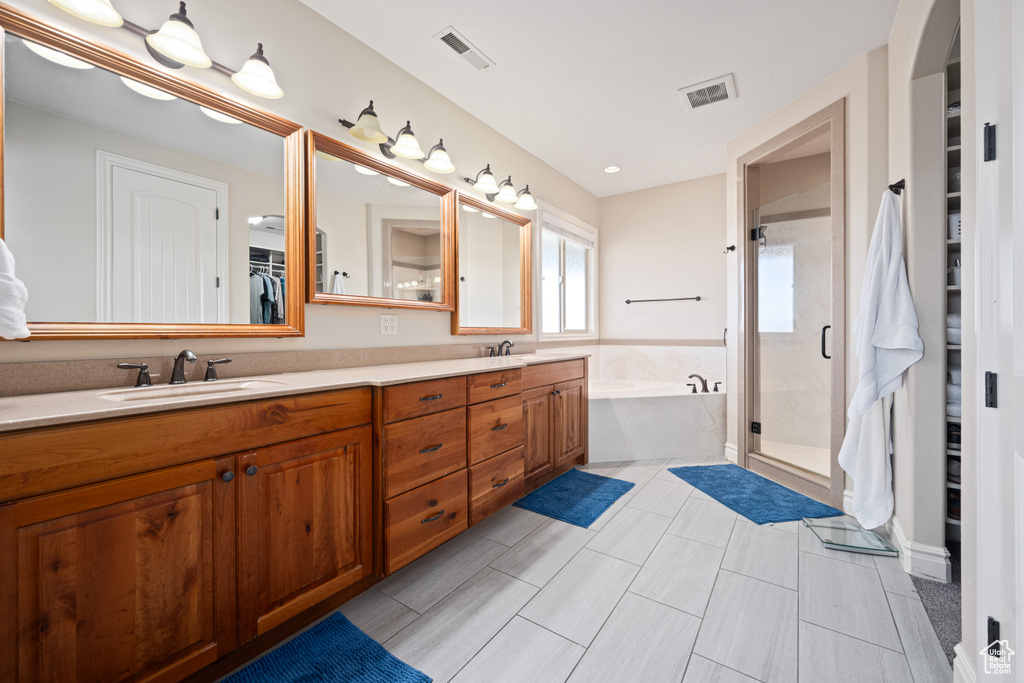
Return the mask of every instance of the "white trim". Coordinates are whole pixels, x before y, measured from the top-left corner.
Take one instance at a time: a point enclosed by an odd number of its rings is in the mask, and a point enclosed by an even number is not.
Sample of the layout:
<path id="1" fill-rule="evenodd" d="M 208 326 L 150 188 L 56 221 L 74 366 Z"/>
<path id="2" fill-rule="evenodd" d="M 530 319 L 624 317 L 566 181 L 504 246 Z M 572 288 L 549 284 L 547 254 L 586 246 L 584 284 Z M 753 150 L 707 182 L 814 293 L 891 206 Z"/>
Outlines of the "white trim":
<path id="1" fill-rule="evenodd" d="M 737 463 L 738 459 L 738 450 L 736 445 L 731 443 L 726 442 L 724 449 L 724 456 L 726 460 L 733 463 Z"/>
<path id="2" fill-rule="evenodd" d="M 113 226 L 112 179 L 113 168 L 117 167 L 203 188 L 215 192 L 220 216 L 216 221 L 217 257 L 217 270 L 222 284 L 217 289 L 217 321 L 223 323 L 229 322 L 229 290 L 230 286 L 228 248 L 229 219 L 228 202 L 228 184 L 218 181 L 97 149 L 97 181 L 96 185 L 97 225 L 97 322 L 129 322 L 111 320 L 113 304 L 111 251 Z"/>
<path id="3" fill-rule="evenodd" d="M 954 683 L 976 683 L 977 679 L 976 666 L 975 658 L 970 655 L 961 642 L 954 647 L 953 678 Z"/>
<path id="4" fill-rule="evenodd" d="M 543 201 L 538 201 L 538 206 L 533 234 L 534 309 L 538 341 L 569 340 L 590 340 L 599 338 L 599 230 L 574 216 Z M 590 329 L 585 333 L 574 331 L 566 333 L 543 333 L 542 287 L 541 283 L 542 271 L 541 254 L 543 224 L 546 219 L 555 219 L 550 221 L 563 230 L 581 235 L 592 241 L 588 280 L 589 307 L 588 314 Z"/>
<path id="5" fill-rule="evenodd" d="M 951 579 L 951 573 L 950 554 L 946 548 L 911 542 L 907 538 L 900 525 L 898 519 L 894 516 L 887 525 L 892 541 L 900 551 L 900 560 L 904 570 L 912 575 L 948 583 Z"/>
<path id="6" fill-rule="evenodd" d="M 850 515 L 853 515 L 853 490 L 849 489 L 844 489 L 843 498 L 843 508 L 844 512 Z"/>

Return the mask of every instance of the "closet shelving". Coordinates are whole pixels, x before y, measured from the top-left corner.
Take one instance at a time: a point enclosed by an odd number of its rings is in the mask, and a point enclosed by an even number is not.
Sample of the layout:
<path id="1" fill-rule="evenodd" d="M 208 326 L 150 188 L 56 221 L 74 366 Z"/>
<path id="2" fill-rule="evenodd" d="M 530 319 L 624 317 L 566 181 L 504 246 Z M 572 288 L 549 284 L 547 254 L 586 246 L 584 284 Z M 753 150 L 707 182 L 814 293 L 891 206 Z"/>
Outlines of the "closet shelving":
<path id="1" fill-rule="evenodd" d="M 945 314 L 959 314 L 961 310 L 962 282 L 953 282 L 952 269 L 960 264 L 962 241 L 957 233 L 951 231 L 949 217 L 961 214 L 961 109 L 958 105 L 960 101 L 960 61 L 957 41 L 946 68 L 946 174 L 947 182 L 946 205 L 947 223 L 940 228 L 945 232 L 947 277 L 946 283 Z M 959 542 L 961 537 L 959 468 L 962 456 L 960 437 L 961 418 L 949 415 L 948 406 L 945 420 L 947 441 L 944 463 L 946 467 L 946 501 L 945 514 L 947 542 Z M 954 377 L 954 371 L 962 365 L 962 348 L 960 344 L 953 344 L 947 335 L 946 358 L 947 383 Z M 950 398 L 949 391 L 956 391 L 947 388 L 947 403 Z"/>

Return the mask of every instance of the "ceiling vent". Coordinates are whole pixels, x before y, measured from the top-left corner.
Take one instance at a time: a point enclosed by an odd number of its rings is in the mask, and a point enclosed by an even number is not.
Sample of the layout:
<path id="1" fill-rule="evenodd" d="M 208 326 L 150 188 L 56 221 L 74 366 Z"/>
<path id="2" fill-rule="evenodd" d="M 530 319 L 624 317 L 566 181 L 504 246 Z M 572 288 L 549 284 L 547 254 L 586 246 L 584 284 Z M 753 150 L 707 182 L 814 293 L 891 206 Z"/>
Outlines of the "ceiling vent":
<path id="1" fill-rule="evenodd" d="M 434 36 L 478 70 L 485 71 L 496 65 L 453 27 L 449 26 Z"/>
<path id="2" fill-rule="evenodd" d="M 728 74 L 723 76 L 682 88 L 679 91 L 687 100 L 692 110 L 701 107 L 720 101 L 737 98 L 733 74 Z"/>

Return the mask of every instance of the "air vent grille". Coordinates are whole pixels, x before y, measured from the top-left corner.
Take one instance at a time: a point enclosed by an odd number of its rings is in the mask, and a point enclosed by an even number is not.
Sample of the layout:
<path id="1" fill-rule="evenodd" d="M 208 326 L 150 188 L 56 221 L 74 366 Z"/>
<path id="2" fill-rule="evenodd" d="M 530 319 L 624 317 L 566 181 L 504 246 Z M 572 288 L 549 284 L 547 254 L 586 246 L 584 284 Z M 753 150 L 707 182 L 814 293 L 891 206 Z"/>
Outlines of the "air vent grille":
<path id="1" fill-rule="evenodd" d="M 493 62 L 461 34 L 456 31 L 453 27 L 449 26 L 434 36 L 440 40 L 458 54 L 476 69 L 482 71 L 487 70 L 495 66 Z"/>
<path id="2" fill-rule="evenodd" d="M 696 109 L 717 102 L 736 98 L 736 93 L 734 79 L 732 73 L 727 75 L 699 83 L 680 89 L 679 92 L 685 96 L 691 108 Z"/>

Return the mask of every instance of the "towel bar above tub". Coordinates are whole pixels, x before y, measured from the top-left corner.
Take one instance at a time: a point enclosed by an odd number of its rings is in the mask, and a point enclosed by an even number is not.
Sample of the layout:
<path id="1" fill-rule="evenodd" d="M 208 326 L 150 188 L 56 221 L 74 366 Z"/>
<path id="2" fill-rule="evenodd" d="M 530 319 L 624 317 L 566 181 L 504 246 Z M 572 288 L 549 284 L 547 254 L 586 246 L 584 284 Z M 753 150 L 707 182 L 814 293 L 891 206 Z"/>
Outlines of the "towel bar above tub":
<path id="1" fill-rule="evenodd" d="M 625 300 L 626 305 L 627 304 L 645 302 L 680 301 L 687 301 L 691 300 L 696 301 L 700 301 L 702 297 L 698 296 L 694 297 L 671 298 L 657 299 L 633 300 L 629 299 Z"/>

